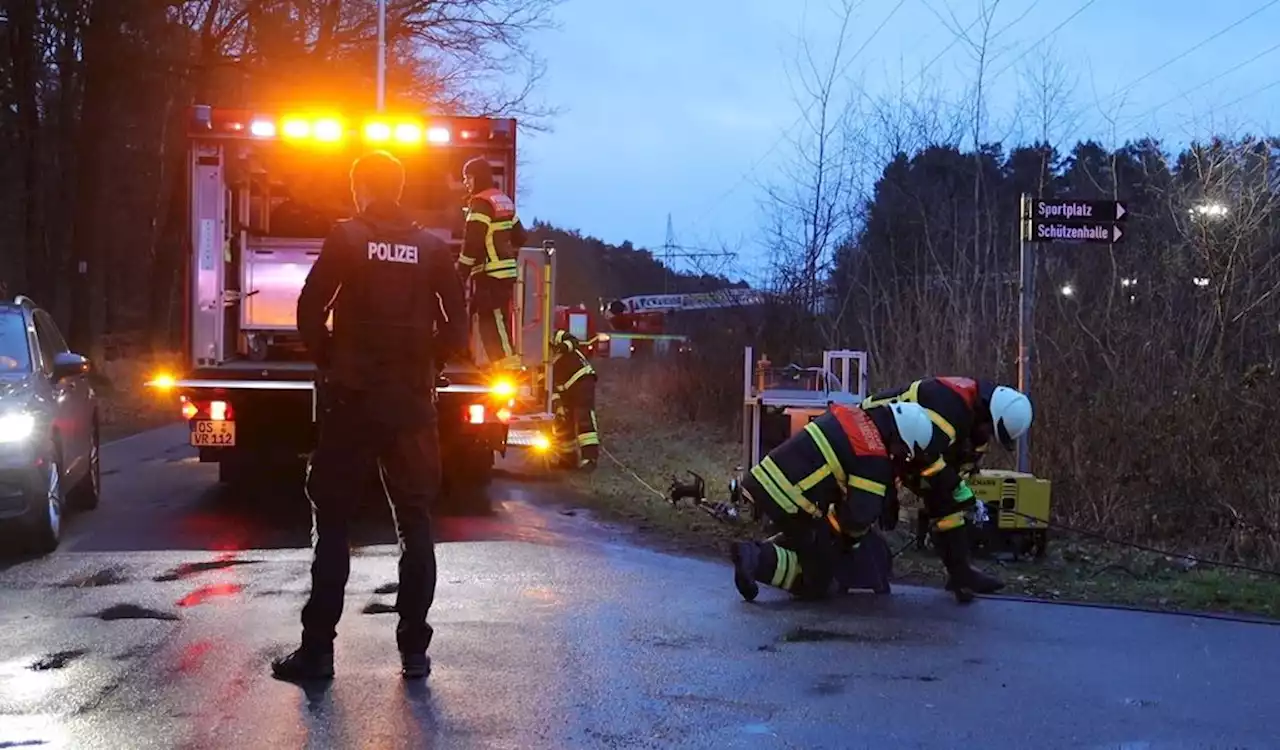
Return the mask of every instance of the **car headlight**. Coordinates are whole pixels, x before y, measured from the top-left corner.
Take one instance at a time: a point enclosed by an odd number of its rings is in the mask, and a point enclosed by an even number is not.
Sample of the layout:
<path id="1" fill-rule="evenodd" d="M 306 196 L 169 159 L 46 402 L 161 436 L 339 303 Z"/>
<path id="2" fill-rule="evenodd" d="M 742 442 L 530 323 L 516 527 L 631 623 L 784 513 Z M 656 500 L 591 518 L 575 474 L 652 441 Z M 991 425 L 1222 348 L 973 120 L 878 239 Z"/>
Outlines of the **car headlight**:
<path id="1" fill-rule="evenodd" d="M 36 422 L 34 415 L 23 413 L 0 415 L 0 443 L 7 443 L 20 442 L 29 438 L 35 430 Z"/>

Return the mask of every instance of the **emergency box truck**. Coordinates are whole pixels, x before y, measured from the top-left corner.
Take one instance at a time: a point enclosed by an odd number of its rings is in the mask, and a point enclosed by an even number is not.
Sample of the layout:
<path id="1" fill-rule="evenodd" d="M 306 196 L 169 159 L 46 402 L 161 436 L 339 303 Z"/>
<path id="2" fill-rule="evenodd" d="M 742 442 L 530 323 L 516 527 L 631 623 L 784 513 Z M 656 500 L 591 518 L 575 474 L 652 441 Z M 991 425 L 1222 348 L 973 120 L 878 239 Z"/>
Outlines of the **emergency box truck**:
<path id="1" fill-rule="evenodd" d="M 460 178 L 464 162 L 481 155 L 491 163 L 498 188 L 515 197 L 516 123 L 513 119 L 371 115 L 355 117 L 331 111 L 261 112 L 198 105 L 190 109 L 188 146 L 189 234 L 185 257 L 183 372 L 155 374 L 147 385 L 176 397 L 201 462 L 217 462 L 222 482 L 241 482 L 282 470 L 301 473 L 315 443 L 318 403 L 316 372 L 297 335 L 295 309 L 299 292 L 333 223 L 355 212 L 349 185 L 350 164 L 362 153 L 385 148 L 405 163 L 406 183 L 402 205 L 419 225 L 448 242 L 456 257 L 461 245 L 466 195 Z M 442 461 L 446 486 L 486 481 L 496 456 L 514 445 L 546 451 L 551 417 L 549 342 L 552 335 L 555 255 L 550 245 L 519 250 L 517 285 L 512 307 L 513 340 L 525 365 L 522 372 L 498 378 L 473 365 L 445 364 L 437 386 Z M 473 329 L 472 350 L 482 357 Z"/>

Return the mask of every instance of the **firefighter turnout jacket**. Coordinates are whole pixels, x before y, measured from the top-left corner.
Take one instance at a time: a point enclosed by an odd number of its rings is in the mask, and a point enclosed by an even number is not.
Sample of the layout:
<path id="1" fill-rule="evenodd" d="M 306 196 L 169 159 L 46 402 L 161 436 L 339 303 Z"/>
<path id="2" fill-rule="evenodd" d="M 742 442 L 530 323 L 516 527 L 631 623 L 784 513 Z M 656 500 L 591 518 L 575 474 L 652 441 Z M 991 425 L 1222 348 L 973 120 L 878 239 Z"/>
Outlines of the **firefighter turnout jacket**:
<path id="1" fill-rule="evenodd" d="M 573 435 L 573 441 L 561 439 L 562 446 L 570 453 L 575 448 L 580 452 L 580 463 L 593 463 L 597 460 L 600 442 L 597 420 L 594 407 L 597 375 L 595 370 L 579 347 L 577 340 L 565 331 L 561 330 L 554 335 L 552 346 L 555 357 L 552 368 L 553 390 L 558 420 L 565 435 Z"/>
<path id="2" fill-rule="evenodd" d="M 775 520 L 806 517 L 826 523 L 835 531 L 857 541 L 878 518 L 887 493 L 894 484 L 894 467 L 881 432 L 869 412 L 836 404 L 781 444 L 752 469 L 744 487 L 756 503 L 763 503 L 764 512 Z"/>
<path id="3" fill-rule="evenodd" d="M 517 253 L 527 240 L 526 233 L 516 213 L 515 202 L 498 188 L 489 188 L 472 195 L 467 212 L 462 252 L 458 260 L 460 266 L 467 269 L 472 278 L 514 282 L 517 276 Z"/>
<path id="4" fill-rule="evenodd" d="M 454 270 L 450 250 L 442 241 L 414 224 L 396 204 L 374 204 L 353 219 L 338 222 L 329 234 L 305 282 L 297 303 L 297 324 L 301 338 L 329 384 L 360 393 L 384 392 L 388 419 L 410 416 L 395 414 L 396 394 L 420 395 L 431 391 L 443 359 L 466 346 L 466 320 L 462 287 Z M 331 310 L 334 318 L 332 334 L 325 325 Z"/>
<path id="5" fill-rule="evenodd" d="M 866 587 L 887 592 L 890 560 L 886 547 L 870 529 L 893 489 L 895 466 L 885 438 L 897 434 L 892 414 L 886 409 L 863 410 L 835 405 L 778 446 L 741 481 L 742 492 L 782 531 L 782 537 L 763 542 L 744 542 L 733 545 L 736 586 L 747 600 L 755 599 L 757 580 L 805 598 L 825 597 L 833 578 L 851 586 L 864 587 L 839 573 L 843 563 L 854 562 L 867 568 Z"/>
<path id="6" fill-rule="evenodd" d="M 910 465 L 902 483 L 923 499 L 935 501 L 929 509 L 941 531 L 962 522 L 962 512 L 974 503 L 975 495 L 964 479 L 976 473 L 978 465 L 987 450 L 991 430 L 982 423 L 990 422 L 981 397 L 984 382 L 966 377 L 934 377 L 917 380 L 904 387 L 884 390 L 863 401 L 863 409 L 896 402 L 918 403 L 926 409 L 935 428 L 928 459 Z M 963 509 L 958 511 L 942 502 L 947 498 Z"/>

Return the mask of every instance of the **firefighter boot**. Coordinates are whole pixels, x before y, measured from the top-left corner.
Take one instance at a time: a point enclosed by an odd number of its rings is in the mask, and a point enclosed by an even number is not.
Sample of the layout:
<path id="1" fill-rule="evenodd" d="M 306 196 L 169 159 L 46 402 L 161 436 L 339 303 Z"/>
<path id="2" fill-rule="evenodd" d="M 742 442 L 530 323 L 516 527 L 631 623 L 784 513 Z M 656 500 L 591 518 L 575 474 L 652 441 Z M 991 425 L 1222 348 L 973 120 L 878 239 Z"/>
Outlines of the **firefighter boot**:
<path id="1" fill-rule="evenodd" d="M 731 556 L 734 566 L 734 581 L 737 589 L 745 601 L 752 602 L 758 596 L 759 588 L 756 579 L 756 573 L 760 560 L 759 546 L 752 542 L 739 542 L 733 544 L 731 550 Z"/>
<path id="2" fill-rule="evenodd" d="M 972 568 L 969 561 L 970 542 L 968 532 L 969 526 L 965 524 L 943 532 L 935 532 L 935 537 L 940 556 L 948 573 L 948 578 L 945 588 L 954 594 L 957 601 L 961 603 L 970 603 L 976 594 L 989 594 L 998 591 L 1004 587 L 1004 583 L 998 579 Z"/>

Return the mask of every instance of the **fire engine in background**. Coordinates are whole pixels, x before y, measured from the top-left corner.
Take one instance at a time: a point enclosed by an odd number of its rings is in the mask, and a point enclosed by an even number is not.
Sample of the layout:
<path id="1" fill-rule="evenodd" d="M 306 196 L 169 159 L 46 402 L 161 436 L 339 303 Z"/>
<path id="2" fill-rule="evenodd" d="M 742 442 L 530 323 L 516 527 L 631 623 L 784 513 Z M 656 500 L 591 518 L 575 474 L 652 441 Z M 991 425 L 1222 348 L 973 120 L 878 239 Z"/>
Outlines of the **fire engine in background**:
<path id="1" fill-rule="evenodd" d="M 374 115 L 352 119 L 333 113 L 268 113 L 197 106 L 191 110 L 189 141 L 190 252 L 186 254 L 185 372 L 155 376 L 148 385 L 177 395 L 202 462 L 218 462 L 221 481 L 235 482 L 257 476 L 264 467 L 299 472 L 316 439 L 317 395 L 314 366 L 307 358 L 296 331 L 295 306 L 301 287 L 334 221 L 353 214 L 349 185 L 349 167 L 357 155 L 374 147 L 390 150 L 405 163 L 407 178 L 402 204 L 420 225 L 460 249 L 465 195 L 461 182 L 462 163 L 479 154 L 491 161 L 498 188 L 515 196 L 516 122 L 511 119 L 452 117 L 426 118 Z M 496 454 L 515 444 L 546 450 L 551 419 L 550 351 L 555 254 L 549 243 L 540 248 L 521 248 L 512 314 L 514 339 L 525 364 L 523 379 L 495 380 L 475 366 L 445 365 L 438 388 L 442 458 L 446 484 L 487 480 Z"/>
<path id="2" fill-rule="evenodd" d="M 608 346 L 605 352 L 609 358 L 625 358 L 650 348 L 660 354 L 674 347 L 681 351 L 685 348 L 687 336 L 667 332 L 668 317 L 679 312 L 759 305 L 766 303 L 766 295 L 762 292 L 750 289 L 732 288 L 701 293 L 641 295 L 614 300 L 602 306 L 602 312 L 610 327 Z"/>
<path id="3" fill-rule="evenodd" d="M 596 354 L 609 340 L 609 334 L 600 332 L 596 315 L 584 304 L 569 306 L 561 305 L 556 307 L 554 312 L 555 318 L 554 326 L 556 330 L 565 330 L 581 343 L 581 349 L 589 356 Z"/>

